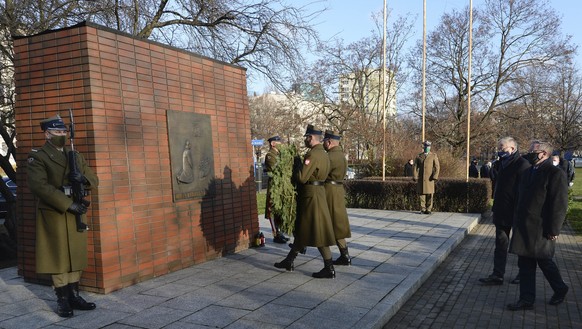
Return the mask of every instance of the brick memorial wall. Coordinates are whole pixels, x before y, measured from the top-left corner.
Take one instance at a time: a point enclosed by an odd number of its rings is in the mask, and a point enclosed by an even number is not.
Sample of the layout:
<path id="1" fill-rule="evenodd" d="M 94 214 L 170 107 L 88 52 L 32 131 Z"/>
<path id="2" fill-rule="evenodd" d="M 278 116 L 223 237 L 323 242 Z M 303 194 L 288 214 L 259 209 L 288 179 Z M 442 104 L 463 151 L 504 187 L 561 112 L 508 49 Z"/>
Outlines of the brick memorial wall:
<path id="1" fill-rule="evenodd" d="M 35 201 L 26 184 L 26 160 L 31 148 L 44 145 L 44 136 L 39 125 L 39 120 L 59 113 L 68 125 L 68 108 L 72 109 L 76 125 L 75 148 L 83 154 L 100 178 L 100 186 L 88 197 L 92 203 L 88 213 L 89 263 L 80 283 L 87 290 L 106 293 L 212 259 L 248 248 L 258 228 L 245 69 L 157 43 L 133 37 L 92 23 L 83 23 L 75 26 L 14 40 L 17 101 L 16 100 L 18 212 L 18 272 L 29 282 L 47 283 L 49 277 L 35 274 Z"/>

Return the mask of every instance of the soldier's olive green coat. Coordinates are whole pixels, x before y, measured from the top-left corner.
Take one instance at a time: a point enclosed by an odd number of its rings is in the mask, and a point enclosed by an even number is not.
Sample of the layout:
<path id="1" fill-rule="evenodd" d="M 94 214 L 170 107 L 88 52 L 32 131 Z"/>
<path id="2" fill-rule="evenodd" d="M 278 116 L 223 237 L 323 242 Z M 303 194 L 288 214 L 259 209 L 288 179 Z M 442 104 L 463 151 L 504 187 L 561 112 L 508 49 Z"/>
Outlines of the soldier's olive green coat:
<path id="1" fill-rule="evenodd" d="M 422 194 L 435 194 L 435 187 L 434 182 L 439 178 L 440 166 L 438 158 L 435 153 L 430 152 L 428 154 L 422 153 L 417 156 L 414 162 L 413 178 L 417 180 L 417 193 Z"/>
<path id="2" fill-rule="evenodd" d="M 75 216 L 67 211 L 73 201 L 70 197 L 65 195 L 60 188 L 69 184 L 68 176 L 69 170 L 67 156 L 47 142 L 43 147 L 37 150 L 32 150 L 28 157 L 27 170 L 27 180 L 29 188 L 36 198 L 37 205 L 36 210 L 36 273 L 46 273 L 57 274 L 83 270 L 87 265 L 87 232 L 77 232 Z M 98 186 L 98 179 L 81 155 L 77 153 L 77 166 L 79 170 L 88 180 L 88 188 Z M 86 216 L 82 215 L 82 219 L 86 224 Z"/>
<path id="3" fill-rule="evenodd" d="M 345 189 L 343 184 L 332 184 L 328 181 L 343 182 L 347 171 L 347 160 L 340 146 L 336 146 L 328 150 L 328 154 L 330 161 L 330 171 L 327 178 L 328 183 L 325 184 L 326 198 L 331 216 L 336 240 L 352 237 L 348 217 L 345 205 Z"/>
<path id="4" fill-rule="evenodd" d="M 295 177 L 298 184 L 297 213 L 294 236 L 294 243 L 298 246 L 304 247 L 305 246 L 322 247 L 335 245 L 335 238 L 331 218 L 327 204 L 324 185 L 311 185 L 308 183 L 316 181 L 323 182 L 327 178 L 330 166 L 328 155 L 321 144 L 316 144 L 305 156 L 303 162 Z"/>

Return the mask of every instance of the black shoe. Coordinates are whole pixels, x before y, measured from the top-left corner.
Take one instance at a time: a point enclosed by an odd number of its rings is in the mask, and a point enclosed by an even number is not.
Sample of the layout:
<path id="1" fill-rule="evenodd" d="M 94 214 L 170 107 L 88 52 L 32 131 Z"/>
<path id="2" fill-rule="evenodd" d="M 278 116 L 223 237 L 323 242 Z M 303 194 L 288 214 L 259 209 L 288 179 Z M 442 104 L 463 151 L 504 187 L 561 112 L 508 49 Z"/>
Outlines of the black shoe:
<path id="1" fill-rule="evenodd" d="M 512 280 L 509 282 L 512 284 L 518 284 L 520 283 L 520 279 L 519 275 L 517 276 Z"/>
<path id="2" fill-rule="evenodd" d="M 281 235 L 278 235 L 274 237 L 273 242 L 275 243 L 284 244 L 288 241 L 285 237 Z"/>
<path id="3" fill-rule="evenodd" d="M 566 294 L 567 294 L 568 290 L 567 288 L 566 291 L 561 293 L 554 293 L 549 302 L 548 301 L 549 305 L 558 305 L 564 302 Z"/>
<path id="4" fill-rule="evenodd" d="M 485 278 L 480 278 L 479 281 L 485 285 L 502 285 L 504 281 L 504 279 L 493 274 Z"/>
<path id="5" fill-rule="evenodd" d="M 529 303 L 522 300 L 518 300 L 516 303 L 510 304 L 507 305 L 507 309 L 512 311 L 525 310 L 532 310 L 534 307 L 533 303 Z"/>
<path id="6" fill-rule="evenodd" d="M 423 214 L 431 214 L 431 211 L 427 210 L 423 212 L 425 213 Z"/>

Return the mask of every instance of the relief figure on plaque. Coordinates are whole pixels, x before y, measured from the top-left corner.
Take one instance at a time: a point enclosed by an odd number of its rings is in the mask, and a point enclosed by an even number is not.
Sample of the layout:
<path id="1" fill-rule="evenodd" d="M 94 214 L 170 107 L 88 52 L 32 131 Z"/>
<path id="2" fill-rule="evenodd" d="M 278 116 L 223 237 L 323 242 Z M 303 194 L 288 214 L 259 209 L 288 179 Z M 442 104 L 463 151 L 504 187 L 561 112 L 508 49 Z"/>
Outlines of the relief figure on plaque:
<path id="1" fill-rule="evenodd" d="M 177 178 L 178 183 L 189 184 L 193 182 L 195 178 L 194 177 L 194 168 L 192 159 L 191 144 L 189 140 L 186 140 L 182 156 L 182 168 L 178 174 L 176 178 Z"/>

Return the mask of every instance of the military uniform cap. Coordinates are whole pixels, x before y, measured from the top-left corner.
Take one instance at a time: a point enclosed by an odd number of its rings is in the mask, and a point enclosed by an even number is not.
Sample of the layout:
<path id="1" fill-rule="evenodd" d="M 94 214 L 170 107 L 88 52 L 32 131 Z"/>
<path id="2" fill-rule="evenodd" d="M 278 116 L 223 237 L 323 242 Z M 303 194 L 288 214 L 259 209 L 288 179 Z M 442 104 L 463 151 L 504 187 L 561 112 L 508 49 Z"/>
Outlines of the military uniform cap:
<path id="1" fill-rule="evenodd" d="M 310 135 L 323 135 L 323 134 L 322 130 L 316 129 L 312 124 L 308 124 L 305 132 L 304 137 Z"/>
<path id="2" fill-rule="evenodd" d="M 281 141 L 281 140 L 280 136 L 276 135 L 271 137 L 267 140 L 270 144 L 270 142 L 275 141 Z"/>
<path id="3" fill-rule="evenodd" d="M 59 115 L 55 115 L 55 116 L 49 118 L 41 121 L 40 124 L 41 128 L 43 131 L 50 130 L 67 130 L 67 128 Z"/>
<path id="4" fill-rule="evenodd" d="M 324 135 L 324 139 L 329 139 L 340 140 L 341 138 L 341 136 L 333 131 L 331 130 L 326 130 Z"/>
<path id="5" fill-rule="evenodd" d="M 432 143 L 429 141 L 427 140 L 423 142 L 423 145 L 426 146 L 431 146 Z"/>

